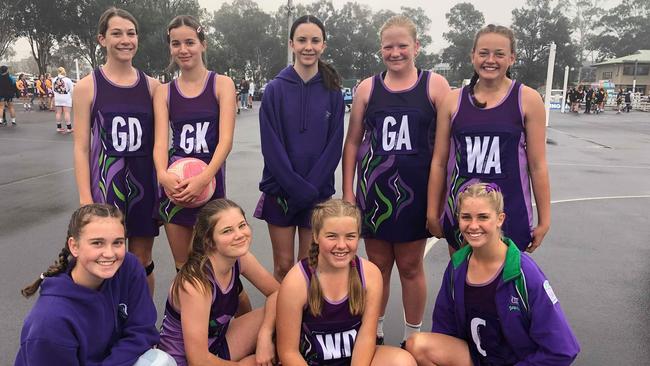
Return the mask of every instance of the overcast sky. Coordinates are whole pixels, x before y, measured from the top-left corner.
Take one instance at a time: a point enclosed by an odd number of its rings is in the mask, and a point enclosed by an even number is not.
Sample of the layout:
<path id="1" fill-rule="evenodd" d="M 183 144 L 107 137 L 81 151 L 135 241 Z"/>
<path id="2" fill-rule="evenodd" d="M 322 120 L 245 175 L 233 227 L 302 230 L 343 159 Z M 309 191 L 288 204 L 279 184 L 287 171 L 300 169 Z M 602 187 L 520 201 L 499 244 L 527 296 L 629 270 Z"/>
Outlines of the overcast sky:
<path id="1" fill-rule="evenodd" d="M 448 30 L 445 14 L 456 4 L 462 2 L 471 2 L 477 10 L 482 12 L 487 23 L 493 23 L 509 26 L 512 19 L 512 9 L 525 6 L 525 0 L 402 0 L 355 0 L 359 3 L 367 4 L 375 11 L 382 9 L 388 9 L 398 12 L 401 6 L 415 7 L 421 7 L 432 21 L 432 25 L 429 31 L 433 41 L 432 49 L 437 52 L 448 45 L 441 35 Z M 280 5 L 286 4 L 288 0 L 264 0 L 257 2 L 264 11 L 269 12 L 277 10 Z M 25 39 L 20 39 L 14 47 L 17 52 L 15 59 L 21 59 L 30 55 L 29 46 Z M 211 12 L 219 9 L 224 2 L 220 0 L 199 0 L 199 4 Z M 618 4 L 619 0 L 601 0 L 599 5 L 606 8 L 610 7 L 613 2 Z M 349 0 L 332 0 L 336 9 L 340 8 Z M 294 0 L 294 4 L 308 4 L 314 1 Z"/>

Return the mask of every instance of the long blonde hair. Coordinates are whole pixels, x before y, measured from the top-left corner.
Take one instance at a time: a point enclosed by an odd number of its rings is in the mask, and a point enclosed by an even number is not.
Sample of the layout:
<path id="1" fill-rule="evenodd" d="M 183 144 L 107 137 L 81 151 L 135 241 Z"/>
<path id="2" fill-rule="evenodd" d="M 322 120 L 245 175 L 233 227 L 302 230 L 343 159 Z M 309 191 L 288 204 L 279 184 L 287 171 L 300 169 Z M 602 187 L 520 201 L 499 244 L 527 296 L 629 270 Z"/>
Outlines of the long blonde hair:
<path id="1" fill-rule="evenodd" d="M 326 219 L 334 217 L 351 217 L 355 219 L 357 223 L 357 232 L 360 233 L 361 225 L 361 215 L 359 209 L 354 205 L 340 199 L 333 199 L 317 204 L 312 213 L 311 222 L 313 237 L 317 236 L 322 228 Z M 312 273 L 308 295 L 308 303 L 310 311 L 313 316 L 320 316 L 322 311 L 323 297 L 322 289 L 316 271 L 318 265 L 319 245 L 313 239 L 308 256 L 309 268 Z M 350 264 L 350 272 L 348 282 L 348 288 L 349 310 L 352 315 L 359 315 L 363 313 L 365 302 L 365 292 L 362 285 L 359 269 L 357 268 L 355 258 L 353 258 Z"/>

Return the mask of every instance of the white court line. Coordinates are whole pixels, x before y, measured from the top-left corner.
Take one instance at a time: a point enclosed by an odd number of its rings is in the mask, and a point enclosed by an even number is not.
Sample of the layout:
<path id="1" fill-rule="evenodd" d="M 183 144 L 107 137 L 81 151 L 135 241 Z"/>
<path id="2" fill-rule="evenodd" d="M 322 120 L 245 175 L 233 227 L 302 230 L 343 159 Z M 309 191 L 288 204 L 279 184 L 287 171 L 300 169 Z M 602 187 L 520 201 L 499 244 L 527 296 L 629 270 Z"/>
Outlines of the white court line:
<path id="1" fill-rule="evenodd" d="M 650 195 L 631 195 L 629 196 L 611 196 L 593 197 L 577 198 L 551 201 L 552 204 L 555 203 L 579 202 L 584 201 L 601 200 L 616 199 L 622 199 L 645 198 L 650 198 Z"/>
<path id="2" fill-rule="evenodd" d="M 426 257 L 429 251 L 432 249 L 436 242 L 440 240 L 439 238 L 432 237 L 428 239 L 427 239 L 425 247 L 424 257 Z"/>
<path id="3" fill-rule="evenodd" d="M 22 179 L 16 181 L 10 182 L 4 184 L 0 184 L 0 188 L 8 187 L 14 185 L 32 181 L 51 176 L 71 171 L 75 168 L 69 168 L 58 171 L 28 178 Z"/>
<path id="4" fill-rule="evenodd" d="M 593 197 L 589 197 L 569 199 L 557 200 L 551 201 L 551 204 L 559 203 L 578 202 L 597 200 L 622 199 L 646 198 L 650 198 L 650 195 L 631 195 L 629 196 L 609 196 Z M 427 239 L 425 247 L 424 257 L 426 257 L 429 252 L 433 247 L 440 239 L 434 237 Z M 532 205 L 535 206 L 535 204 Z"/>
<path id="5" fill-rule="evenodd" d="M 607 165 L 589 164 L 567 163 L 548 163 L 549 166 L 573 166 L 588 167 L 611 168 L 637 169 L 650 169 L 650 166 L 636 166 L 614 165 Z"/>

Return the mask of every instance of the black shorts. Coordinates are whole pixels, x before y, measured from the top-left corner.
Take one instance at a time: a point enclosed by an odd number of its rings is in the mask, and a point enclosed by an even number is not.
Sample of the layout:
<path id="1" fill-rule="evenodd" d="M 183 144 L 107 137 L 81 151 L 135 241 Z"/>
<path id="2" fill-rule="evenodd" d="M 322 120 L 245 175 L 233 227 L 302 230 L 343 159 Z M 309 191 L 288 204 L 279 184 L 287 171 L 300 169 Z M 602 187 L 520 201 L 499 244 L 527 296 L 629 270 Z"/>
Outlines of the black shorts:
<path id="1" fill-rule="evenodd" d="M 0 102 L 8 102 L 6 103 L 12 102 L 12 101 L 14 97 L 15 96 L 0 96 Z"/>

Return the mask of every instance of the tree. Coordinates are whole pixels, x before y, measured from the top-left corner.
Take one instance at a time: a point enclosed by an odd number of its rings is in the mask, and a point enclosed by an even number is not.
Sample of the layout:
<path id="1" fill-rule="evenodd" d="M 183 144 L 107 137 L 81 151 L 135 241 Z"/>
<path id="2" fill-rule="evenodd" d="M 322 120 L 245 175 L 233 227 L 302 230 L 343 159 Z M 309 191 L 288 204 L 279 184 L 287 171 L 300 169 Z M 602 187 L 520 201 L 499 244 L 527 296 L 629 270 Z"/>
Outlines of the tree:
<path id="1" fill-rule="evenodd" d="M 550 43 L 554 42 L 556 46 L 556 56 L 554 70 L 554 85 L 560 86 L 563 76 L 563 70 L 565 66 L 577 66 L 578 62 L 577 58 L 578 50 L 570 38 L 571 30 L 571 21 L 562 14 L 560 6 L 551 7 L 550 0 L 527 0 L 527 6 L 512 10 L 513 18 L 513 23 L 511 27 L 518 41 L 517 60 L 514 69 L 514 75 L 517 79 L 534 88 L 538 88 L 545 83 Z"/>
<path id="2" fill-rule="evenodd" d="M 30 0 L 32 1 L 14 2 L 8 5 L 9 9 L 17 35 L 26 37 L 29 43 L 32 55 L 38 65 L 39 73 L 43 74 L 47 73 L 47 67 L 49 63 L 50 52 L 64 36 L 68 34 L 72 23 L 66 20 L 73 19 L 72 14 L 74 0 Z"/>
<path id="3" fill-rule="evenodd" d="M 598 34 L 594 35 L 589 38 L 589 49 L 598 51 L 598 61 L 614 57 L 621 57 L 631 54 L 640 49 L 650 49 L 650 0 L 623 0 L 620 5 L 610 10 L 607 14 L 603 16 L 598 24 L 601 30 Z"/>
<path id="4" fill-rule="evenodd" d="M 470 3 L 459 3 L 452 7 L 446 15 L 448 25 L 450 30 L 442 35 L 451 44 L 442 51 L 442 61 L 450 64 L 451 74 L 448 81 L 453 84 L 459 84 L 463 79 L 470 78 L 473 73 L 473 67 L 470 60 L 470 55 L 473 49 L 474 35 L 484 26 L 485 22 L 483 14 L 479 11 Z"/>
<path id="5" fill-rule="evenodd" d="M 257 79 L 268 74 L 269 63 L 265 59 L 269 54 L 273 54 L 272 49 L 280 46 L 274 41 L 277 30 L 277 24 L 273 24 L 271 16 L 260 9 L 256 2 L 249 0 L 233 0 L 232 3 L 224 3 L 219 10 L 215 12 L 210 24 L 214 31 L 210 38 L 214 48 L 209 53 L 210 62 L 212 67 L 223 72 L 230 72 L 229 76 L 237 78 L 251 76 Z"/>
<path id="6" fill-rule="evenodd" d="M 75 0 L 73 3 L 74 27 L 70 30 L 70 34 L 63 39 L 63 43 L 72 47 L 64 47 L 71 51 L 76 49 L 77 55 L 87 60 L 93 69 L 98 67 L 103 60 L 103 55 L 100 49 L 97 38 L 98 33 L 97 28 L 99 19 L 102 13 L 108 8 L 112 6 L 127 9 L 132 1 L 126 0 Z"/>
<path id="7" fill-rule="evenodd" d="M 4 6 L 0 8 L 0 61 L 4 58 L 9 58 L 8 56 L 12 55 L 12 51 L 11 46 L 14 42 L 16 38 L 15 24 L 11 20 L 10 8 Z"/>
<path id="8" fill-rule="evenodd" d="M 588 57 L 593 63 L 596 59 L 593 50 L 590 50 L 590 40 L 598 33 L 599 21 L 606 11 L 598 6 L 599 0 L 568 0 L 570 1 L 560 3 L 565 14 L 571 18 L 571 27 L 574 31 L 573 33 L 578 52 L 577 57 L 581 66 Z"/>

